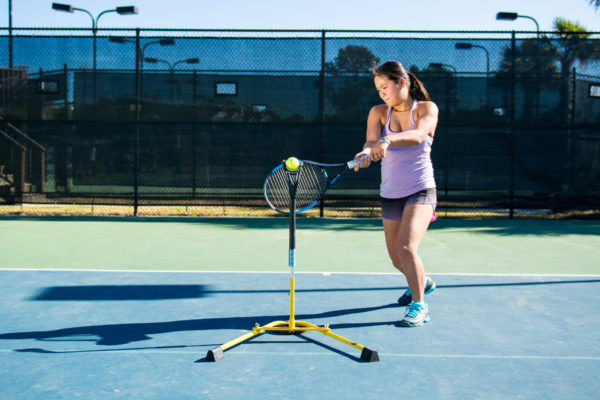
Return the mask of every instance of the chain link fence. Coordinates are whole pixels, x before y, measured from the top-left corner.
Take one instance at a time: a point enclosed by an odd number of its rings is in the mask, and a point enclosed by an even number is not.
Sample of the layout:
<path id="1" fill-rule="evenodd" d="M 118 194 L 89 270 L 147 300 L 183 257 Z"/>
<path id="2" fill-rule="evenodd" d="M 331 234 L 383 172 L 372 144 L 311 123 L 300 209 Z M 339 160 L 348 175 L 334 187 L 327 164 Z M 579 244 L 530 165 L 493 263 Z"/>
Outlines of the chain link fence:
<path id="1" fill-rule="evenodd" d="M 599 216 L 600 208 L 600 42 L 598 33 L 563 38 L 551 32 L 412 32 L 292 31 L 241 30 L 237 31 L 99 29 L 95 35 L 84 29 L 13 29 L 11 35 L 0 29 L 1 98 L 0 113 L 0 206 L 4 213 L 127 215 L 272 215 L 261 195 L 263 180 L 273 167 L 290 156 L 330 163 L 346 161 L 363 147 L 368 109 L 381 102 L 375 90 L 370 70 L 372 63 L 398 59 L 420 78 L 441 110 L 432 154 L 438 189 L 438 213 L 443 216 Z M 313 214 L 324 216 L 378 216 L 379 171 L 377 165 L 336 182 Z"/>

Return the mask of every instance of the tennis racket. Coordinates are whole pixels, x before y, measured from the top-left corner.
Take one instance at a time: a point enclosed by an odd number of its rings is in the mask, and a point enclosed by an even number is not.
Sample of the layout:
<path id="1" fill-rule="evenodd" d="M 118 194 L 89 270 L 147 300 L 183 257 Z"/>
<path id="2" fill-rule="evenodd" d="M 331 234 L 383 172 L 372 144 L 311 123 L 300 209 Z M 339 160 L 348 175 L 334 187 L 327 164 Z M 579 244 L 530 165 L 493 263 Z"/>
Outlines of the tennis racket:
<path id="1" fill-rule="evenodd" d="M 264 197 L 271 208 L 283 214 L 289 214 L 292 202 L 296 214 L 306 211 L 318 204 L 329 187 L 345 173 L 359 165 L 362 160 L 369 156 L 365 155 L 356 160 L 351 160 L 345 163 L 335 164 L 327 164 L 306 160 L 300 160 L 300 165 L 296 171 L 289 171 L 283 162 L 272 170 L 265 180 L 263 187 Z"/>

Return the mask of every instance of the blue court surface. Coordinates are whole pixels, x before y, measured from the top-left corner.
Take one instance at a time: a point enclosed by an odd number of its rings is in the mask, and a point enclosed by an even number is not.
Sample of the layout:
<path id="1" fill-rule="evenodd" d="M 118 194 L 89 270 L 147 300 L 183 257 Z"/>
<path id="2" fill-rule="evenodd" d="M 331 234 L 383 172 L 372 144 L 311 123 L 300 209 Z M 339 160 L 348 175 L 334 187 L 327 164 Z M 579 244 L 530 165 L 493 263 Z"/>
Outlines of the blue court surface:
<path id="1" fill-rule="evenodd" d="M 405 310 L 394 303 L 407 284 L 399 274 L 296 273 L 296 319 L 320 325 L 327 324 L 334 332 L 379 352 L 380 362 L 362 362 L 359 350 L 317 332 L 294 335 L 261 334 L 226 351 L 224 358 L 216 363 L 205 361 L 207 351 L 249 331 L 256 325 L 289 318 L 289 273 L 164 272 L 0 270 L 0 355 L 2 399 L 394 399 L 597 399 L 600 392 L 600 276 L 501 275 L 432 275 L 439 288 L 426 297 L 432 321 L 419 328 L 401 328 L 396 325 Z"/>

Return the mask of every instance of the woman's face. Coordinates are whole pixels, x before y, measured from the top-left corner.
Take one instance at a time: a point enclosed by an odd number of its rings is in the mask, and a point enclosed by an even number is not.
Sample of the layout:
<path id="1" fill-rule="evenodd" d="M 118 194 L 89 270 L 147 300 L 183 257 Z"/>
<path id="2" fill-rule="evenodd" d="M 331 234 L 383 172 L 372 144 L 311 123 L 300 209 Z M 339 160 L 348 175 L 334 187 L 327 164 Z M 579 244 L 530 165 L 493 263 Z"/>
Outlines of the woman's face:
<path id="1" fill-rule="evenodd" d="M 402 79 L 397 83 L 391 80 L 384 76 L 376 76 L 374 79 L 375 86 L 381 99 L 385 102 L 388 107 L 392 107 L 396 106 L 402 102 L 401 94 L 401 90 L 403 81 Z"/>

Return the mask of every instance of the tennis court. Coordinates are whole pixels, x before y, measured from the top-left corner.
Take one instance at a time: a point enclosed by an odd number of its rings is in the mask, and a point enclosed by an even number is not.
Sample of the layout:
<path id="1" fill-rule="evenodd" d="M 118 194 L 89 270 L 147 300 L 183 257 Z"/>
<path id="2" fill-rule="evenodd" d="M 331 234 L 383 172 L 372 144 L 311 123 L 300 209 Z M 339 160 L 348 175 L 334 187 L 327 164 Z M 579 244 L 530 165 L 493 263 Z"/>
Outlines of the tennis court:
<path id="1" fill-rule="evenodd" d="M 403 278 L 394 273 L 385 252 L 381 222 L 375 219 L 297 219 L 296 318 L 320 325 L 328 324 L 334 332 L 378 351 L 380 362 L 362 362 L 358 350 L 316 332 L 290 336 L 265 333 L 226 351 L 224 359 L 215 363 L 204 360 L 207 351 L 247 332 L 256 325 L 289 317 L 288 219 L 284 218 L 45 218 L 1 217 L 0 222 L 0 305 L 2 309 L 0 355 L 4 372 L 0 382 L 5 397 L 13 399 L 132 398 L 158 399 L 325 398 L 353 399 L 384 398 L 408 394 L 411 398 L 436 399 L 595 398 L 600 389 L 596 374 L 600 367 L 600 289 L 600 225 L 599 221 L 501 220 L 469 220 L 437 219 L 420 247 L 423 260 L 439 288 L 427 297 L 432 321 L 419 328 L 401 328 L 396 325 L 404 311 L 394 303 L 407 285 Z"/>

